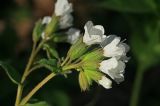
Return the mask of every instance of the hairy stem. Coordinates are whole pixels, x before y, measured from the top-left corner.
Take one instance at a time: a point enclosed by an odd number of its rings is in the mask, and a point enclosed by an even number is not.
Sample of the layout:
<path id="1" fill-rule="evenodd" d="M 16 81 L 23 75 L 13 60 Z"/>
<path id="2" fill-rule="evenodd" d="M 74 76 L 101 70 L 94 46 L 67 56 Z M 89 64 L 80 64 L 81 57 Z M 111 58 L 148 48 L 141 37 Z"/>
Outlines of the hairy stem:
<path id="1" fill-rule="evenodd" d="M 28 95 L 23 98 L 20 104 L 21 105 L 25 105 L 32 96 L 44 85 L 57 74 L 52 73 L 50 74 L 44 79 L 36 86 L 34 86 L 36 87 L 32 89 Z"/>

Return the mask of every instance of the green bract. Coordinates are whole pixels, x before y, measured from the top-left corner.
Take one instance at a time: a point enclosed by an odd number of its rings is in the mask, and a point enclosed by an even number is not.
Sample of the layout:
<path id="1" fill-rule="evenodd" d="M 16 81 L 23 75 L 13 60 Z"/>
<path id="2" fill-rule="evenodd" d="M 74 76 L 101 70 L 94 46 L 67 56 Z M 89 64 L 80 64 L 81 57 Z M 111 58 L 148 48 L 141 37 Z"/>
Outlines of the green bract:
<path id="1" fill-rule="evenodd" d="M 39 40 L 43 31 L 43 29 L 42 20 L 38 20 L 35 25 L 33 32 L 33 37 L 32 35 L 33 39 L 33 43 L 34 42 L 40 41 Z"/>
<path id="2" fill-rule="evenodd" d="M 58 53 L 55 48 L 52 47 L 48 44 L 44 44 L 43 47 L 46 51 L 46 52 L 50 54 L 47 54 L 51 56 L 50 58 L 54 58 L 58 59 L 59 57 Z"/>

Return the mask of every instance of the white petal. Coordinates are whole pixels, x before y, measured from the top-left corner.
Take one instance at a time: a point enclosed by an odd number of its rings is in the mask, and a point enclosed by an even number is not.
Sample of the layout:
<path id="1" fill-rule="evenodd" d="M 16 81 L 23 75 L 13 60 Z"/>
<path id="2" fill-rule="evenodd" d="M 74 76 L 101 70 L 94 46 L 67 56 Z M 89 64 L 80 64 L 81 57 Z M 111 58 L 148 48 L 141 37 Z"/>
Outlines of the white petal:
<path id="1" fill-rule="evenodd" d="M 72 6 L 72 4 L 67 2 L 69 1 L 67 0 L 57 0 L 57 1 L 55 5 L 55 15 L 58 16 L 63 16 L 64 14 L 68 14 L 72 12 L 73 11 Z"/>
<path id="2" fill-rule="evenodd" d="M 124 49 L 125 47 L 125 52 L 127 52 L 131 49 L 130 48 L 126 43 L 121 42 L 120 45 L 123 45 Z"/>
<path id="3" fill-rule="evenodd" d="M 106 37 L 106 35 L 104 35 L 104 30 L 103 26 L 99 25 L 95 25 L 95 27 L 92 22 L 93 21 L 88 21 L 85 25 L 84 27 L 85 31 L 83 39 L 83 42 L 88 45 L 97 44 L 101 43 Z"/>
<path id="4" fill-rule="evenodd" d="M 61 29 L 64 29 L 68 27 L 72 26 L 73 18 L 71 14 L 67 14 L 65 15 L 60 18 L 60 23 L 59 24 Z"/>
<path id="5" fill-rule="evenodd" d="M 104 76 L 102 76 L 102 79 L 97 82 L 105 88 L 108 89 L 112 88 L 112 81 L 106 77 Z"/>
<path id="6" fill-rule="evenodd" d="M 99 69 L 103 72 L 107 74 L 109 74 L 109 72 L 107 71 L 114 69 L 118 66 L 118 62 L 116 58 L 110 58 L 110 59 L 102 61 L 100 64 L 100 65 Z"/>
<path id="7" fill-rule="evenodd" d="M 122 45 L 118 45 L 120 42 L 120 37 L 116 37 L 112 40 L 114 41 L 110 41 L 112 42 L 108 44 L 103 48 L 104 52 L 104 56 L 108 57 L 119 56 L 123 55 L 125 52 L 125 47 Z"/>
<path id="8" fill-rule="evenodd" d="M 71 43 L 72 44 L 73 44 L 77 41 L 80 36 L 80 30 L 79 30 L 75 28 L 70 28 L 67 33 L 68 37 L 67 38 L 67 42 Z"/>
<path id="9" fill-rule="evenodd" d="M 102 34 L 106 33 L 105 32 L 104 27 L 101 25 L 96 25 L 94 26 L 97 30 L 98 29 L 102 31 Z"/>
<path id="10" fill-rule="evenodd" d="M 124 79 L 124 75 L 123 77 L 125 67 L 125 63 L 119 60 L 117 60 L 114 56 L 113 58 L 106 60 L 105 60 L 100 63 L 100 68 L 99 66 L 100 71 L 101 71 L 107 74 L 118 83 L 122 82 Z"/>
<path id="11" fill-rule="evenodd" d="M 47 24 L 51 22 L 52 18 L 49 16 L 45 16 L 42 21 L 42 24 Z"/>

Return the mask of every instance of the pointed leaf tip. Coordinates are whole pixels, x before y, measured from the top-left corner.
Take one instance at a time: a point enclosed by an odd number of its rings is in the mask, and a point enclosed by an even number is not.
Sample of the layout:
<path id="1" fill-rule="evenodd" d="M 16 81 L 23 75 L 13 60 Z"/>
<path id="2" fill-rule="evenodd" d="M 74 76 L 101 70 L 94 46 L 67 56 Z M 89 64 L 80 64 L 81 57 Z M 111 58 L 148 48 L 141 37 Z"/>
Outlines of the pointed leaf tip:
<path id="1" fill-rule="evenodd" d="M 20 84 L 21 77 L 19 73 L 10 65 L 2 61 L 0 61 L 0 65 L 5 71 L 8 76 L 12 82 L 16 84 Z"/>

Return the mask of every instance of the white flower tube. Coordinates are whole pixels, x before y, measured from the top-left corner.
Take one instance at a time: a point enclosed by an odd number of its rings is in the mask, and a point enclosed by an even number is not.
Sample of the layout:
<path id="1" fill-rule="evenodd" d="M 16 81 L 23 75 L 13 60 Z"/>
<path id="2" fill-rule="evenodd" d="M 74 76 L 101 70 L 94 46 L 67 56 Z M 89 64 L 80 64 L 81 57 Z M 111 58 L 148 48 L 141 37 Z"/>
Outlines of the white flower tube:
<path id="1" fill-rule="evenodd" d="M 97 82 L 105 88 L 108 89 L 112 88 L 112 81 L 106 77 L 104 76 L 102 76 L 101 80 L 100 80 Z"/>
<path id="2" fill-rule="evenodd" d="M 68 35 L 67 38 L 67 42 L 71 43 L 72 44 L 73 44 L 77 41 L 80 36 L 80 30 L 79 30 L 75 28 L 71 28 L 65 33 Z"/>
<path id="3" fill-rule="evenodd" d="M 63 15 L 71 13 L 73 11 L 72 7 L 72 3 L 69 3 L 68 0 L 57 0 L 56 4 L 55 5 L 55 15 L 58 16 L 63 16 Z"/>
<path id="4" fill-rule="evenodd" d="M 95 27 L 91 21 L 88 21 L 85 25 L 84 27 L 85 31 L 83 39 L 83 42 L 88 45 L 97 44 L 101 43 L 106 37 L 106 35 L 104 35 L 104 30 L 103 26 L 99 25 L 95 25 Z"/>
<path id="5" fill-rule="evenodd" d="M 116 60 L 118 59 L 114 57 L 112 58 L 111 58 L 107 60 L 105 60 L 100 63 L 100 68 L 99 66 L 100 71 L 105 72 L 103 73 L 107 74 L 114 80 L 118 83 L 122 82 L 124 79 L 124 75 L 123 77 L 125 67 L 125 63 L 119 60 Z"/>
<path id="6" fill-rule="evenodd" d="M 107 41 L 106 39 L 106 43 L 107 42 L 111 42 L 109 43 L 103 48 L 104 52 L 104 56 L 109 57 L 115 57 L 120 58 L 121 56 L 125 56 L 126 55 L 126 51 L 127 53 L 129 49 L 129 46 L 126 44 L 122 42 L 120 42 L 120 37 L 118 37 L 114 35 L 111 35 L 106 38 L 107 39 L 114 38 L 110 41 L 109 40 Z"/>

